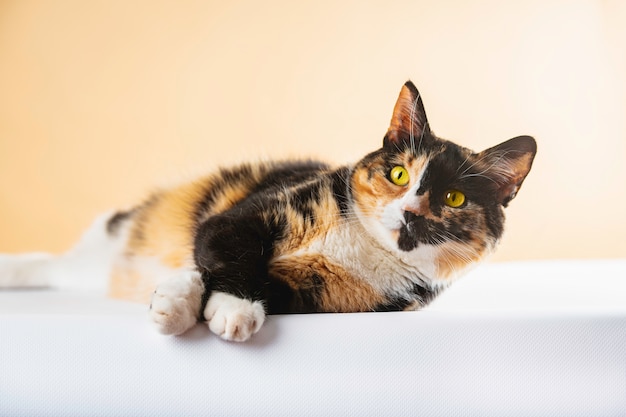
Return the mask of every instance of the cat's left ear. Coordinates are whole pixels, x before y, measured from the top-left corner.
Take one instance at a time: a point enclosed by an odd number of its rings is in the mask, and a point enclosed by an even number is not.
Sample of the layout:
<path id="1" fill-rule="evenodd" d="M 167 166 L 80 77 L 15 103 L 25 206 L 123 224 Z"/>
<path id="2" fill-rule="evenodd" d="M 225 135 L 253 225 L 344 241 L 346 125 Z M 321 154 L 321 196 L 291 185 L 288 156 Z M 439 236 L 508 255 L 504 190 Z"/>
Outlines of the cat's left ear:
<path id="1" fill-rule="evenodd" d="M 485 175 L 492 179 L 498 186 L 497 195 L 498 201 L 505 207 L 517 194 L 524 180 L 530 171 L 537 149 L 536 141 L 531 136 L 519 136 L 488 149 L 478 154 L 478 159 L 483 167 L 482 175 Z"/>
<path id="2" fill-rule="evenodd" d="M 392 117 L 389 128 L 383 142 L 384 147 L 405 145 L 407 141 L 412 141 L 419 142 L 430 130 L 420 93 L 411 81 L 407 81 L 402 88 L 394 108 Z"/>

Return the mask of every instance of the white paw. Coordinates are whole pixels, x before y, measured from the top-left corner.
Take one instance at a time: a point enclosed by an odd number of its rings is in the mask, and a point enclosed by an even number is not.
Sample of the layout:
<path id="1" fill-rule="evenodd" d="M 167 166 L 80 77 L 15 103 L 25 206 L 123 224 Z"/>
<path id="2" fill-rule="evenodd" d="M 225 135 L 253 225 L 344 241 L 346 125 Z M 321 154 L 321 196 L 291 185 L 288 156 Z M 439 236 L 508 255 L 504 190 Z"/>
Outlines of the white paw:
<path id="1" fill-rule="evenodd" d="M 265 312 L 262 302 L 243 299 L 237 297 L 223 292 L 213 292 L 210 297 L 204 312 L 210 330 L 225 340 L 242 342 L 247 340 L 260 329 L 265 319 Z"/>
<path id="2" fill-rule="evenodd" d="M 150 318 L 155 324 L 159 332 L 170 335 L 180 335 L 195 325 L 199 314 L 201 299 L 204 289 L 199 273 L 195 272 L 186 272 L 170 278 L 161 284 L 157 286 L 156 290 L 153 295 L 150 310 Z"/>

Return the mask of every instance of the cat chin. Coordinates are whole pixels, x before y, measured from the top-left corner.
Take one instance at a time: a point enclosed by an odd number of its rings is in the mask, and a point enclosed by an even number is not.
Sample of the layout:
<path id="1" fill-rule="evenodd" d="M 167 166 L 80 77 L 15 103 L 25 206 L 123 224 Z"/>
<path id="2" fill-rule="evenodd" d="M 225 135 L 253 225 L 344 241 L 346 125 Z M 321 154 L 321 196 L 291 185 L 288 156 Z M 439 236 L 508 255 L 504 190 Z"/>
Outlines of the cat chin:
<path id="1" fill-rule="evenodd" d="M 445 288 L 474 268 L 490 254 L 491 250 L 475 254 L 471 259 L 468 255 L 458 256 L 450 256 L 450 249 L 449 244 L 435 245 L 425 243 L 421 243 L 414 249 L 410 251 L 404 251 L 398 248 L 397 243 L 394 252 L 395 254 L 402 263 L 409 265 L 417 271 L 419 277 L 434 288 Z"/>
<path id="2" fill-rule="evenodd" d="M 357 215 L 363 225 L 365 231 L 370 234 L 372 239 L 376 241 L 382 247 L 394 258 L 397 259 L 397 263 L 402 265 L 402 270 L 410 272 L 421 280 L 428 284 L 438 288 L 445 287 L 463 273 L 460 272 L 452 277 L 450 274 L 443 274 L 435 260 L 441 257 L 441 250 L 438 246 L 427 244 L 421 244 L 411 251 L 405 251 L 400 248 L 398 242 L 400 234 L 400 229 L 403 225 L 387 225 L 384 221 L 371 217 L 363 215 L 357 211 Z"/>

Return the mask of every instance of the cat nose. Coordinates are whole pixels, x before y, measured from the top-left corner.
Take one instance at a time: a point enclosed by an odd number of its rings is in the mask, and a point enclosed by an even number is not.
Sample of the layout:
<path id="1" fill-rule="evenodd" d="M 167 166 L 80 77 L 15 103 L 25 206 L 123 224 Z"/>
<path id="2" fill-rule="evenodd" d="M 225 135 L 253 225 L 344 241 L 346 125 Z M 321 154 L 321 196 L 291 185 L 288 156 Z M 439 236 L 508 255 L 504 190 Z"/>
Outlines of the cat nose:
<path id="1" fill-rule="evenodd" d="M 406 205 L 403 207 L 403 211 L 405 212 L 409 212 L 417 216 L 420 216 L 421 214 L 419 207 L 415 207 Z"/>
<path id="2" fill-rule="evenodd" d="M 423 216 L 429 211 L 429 207 L 428 198 L 416 197 L 406 202 L 402 207 L 403 211 L 412 213 L 418 216 Z"/>

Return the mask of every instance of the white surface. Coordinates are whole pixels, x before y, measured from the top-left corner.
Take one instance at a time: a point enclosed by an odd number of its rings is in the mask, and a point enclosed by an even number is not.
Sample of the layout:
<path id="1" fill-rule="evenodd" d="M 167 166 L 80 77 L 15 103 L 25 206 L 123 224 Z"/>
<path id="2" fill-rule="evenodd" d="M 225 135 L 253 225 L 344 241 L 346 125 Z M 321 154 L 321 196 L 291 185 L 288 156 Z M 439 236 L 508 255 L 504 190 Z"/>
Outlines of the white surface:
<path id="1" fill-rule="evenodd" d="M 548 261 L 490 264 L 479 267 L 466 276 L 458 280 L 428 307 L 430 310 L 465 311 L 517 312 L 527 314 L 566 312 L 626 312 L 626 259 L 622 260 L 570 261 Z"/>
<path id="2" fill-rule="evenodd" d="M 482 267 L 454 285 L 430 309 L 419 312 L 272 316 L 248 344 L 222 342 L 201 325 L 182 337 L 162 337 L 146 324 L 146 307 L 85 294 L 50 292 L 0 292 L 0 416 L 115 415 L 185 416 L 200 415 L 300 416 L 305 415 L 406 416 L 613 416 L 626 415 L 626 261 L 562 262 L 494 265 Z"/>

